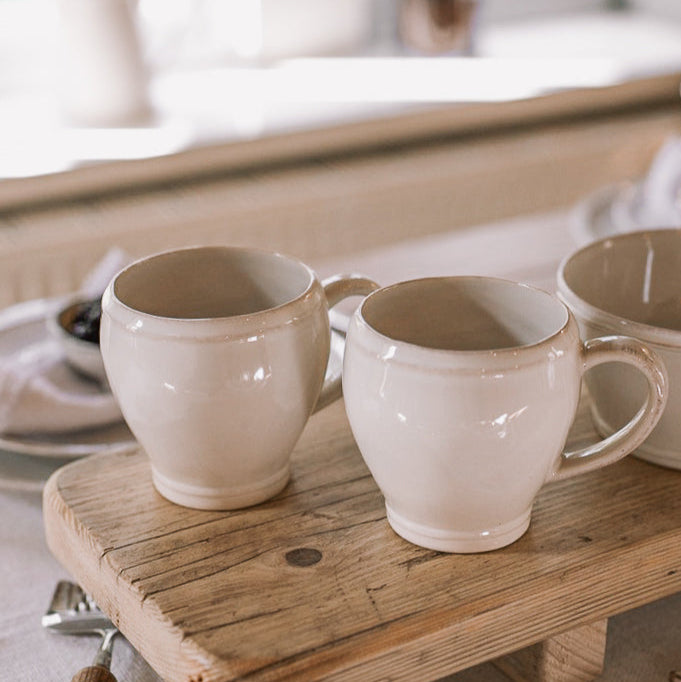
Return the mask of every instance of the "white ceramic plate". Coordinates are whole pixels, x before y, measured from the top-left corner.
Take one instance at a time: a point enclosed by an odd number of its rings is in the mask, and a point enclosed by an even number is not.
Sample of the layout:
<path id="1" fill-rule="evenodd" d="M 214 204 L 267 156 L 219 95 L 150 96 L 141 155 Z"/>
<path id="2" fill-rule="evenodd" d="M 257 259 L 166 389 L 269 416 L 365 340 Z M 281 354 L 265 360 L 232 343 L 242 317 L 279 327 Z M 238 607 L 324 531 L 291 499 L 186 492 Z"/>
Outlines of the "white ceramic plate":
<path id="1" fill-rule="evenodd" d="M 0 490 L 7 491 L 18 491 L 39 494 L 52 473 L 69 462 L 74 461 L 72 457 L 61 458 L 51 457 L 33 456 L 0 450 Z"/>
<path id="2" fill-rule="evenodd" d="M 576 205 L 571 216 L 571 226 L 573 235 L 577 241 L 581 245 L 623 232 L 634 228 L 633 223 L 626 219 L 627 215 L 627 200 L 633 191 L 631 185 L 622 183 L 605 186 L 588 196 Z"/>
<path id="3" fill-rule="evenodd" d="M 575 206 L 571 216 L 572 233 L 580 246 L 601 239 L 628 232 L 681 226 L 681 216 L 675 206 L 659 207 L 655 208 L 645 201 L 643 183 L 624 182 L 606 186 L 589 195 Z"/>
<path id="4" fill-rule="evenodd" d="M 62 458 L 74 458 L 96 453 L 131 448 L 137 443 L 126 425 L 123 421 L 105 427 L 61 434 L 0 435 L 0 450 L 39 457 Z M 12 354 L 26 345 L 40 341 L 48 336 L 46 321 L 47 315 L 52 314 L 61 301 L 56 299 L 38 299 L 12 306 L 0 312 L 0 356 Z"/>

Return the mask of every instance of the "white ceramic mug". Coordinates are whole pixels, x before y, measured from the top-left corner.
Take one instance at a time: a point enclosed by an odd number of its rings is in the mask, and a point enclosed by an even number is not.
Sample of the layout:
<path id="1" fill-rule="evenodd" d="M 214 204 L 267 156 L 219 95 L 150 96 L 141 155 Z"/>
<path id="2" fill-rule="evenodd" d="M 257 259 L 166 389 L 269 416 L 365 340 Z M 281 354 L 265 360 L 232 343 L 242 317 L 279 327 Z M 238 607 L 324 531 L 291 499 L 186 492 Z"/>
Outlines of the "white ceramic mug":
<path id="1" fill-rule="evenodd" d="M 441 277 L 404 282 L 378 290 L 364 299 L 352 318 L 347 335 L 343 373 L 343 388 L 348 419 L 360 450 L 385 499 L 389 524 L 399 535 L 418 545 L 446 552 L 474 552 L 492 550 L 513 542 L 528 529 L 533 501 L 543 484 L 614 463 L 639 445 L 657 422 L 667 398 L 664 366 L 641 342 L 625 337 L 598 338 L 582 344 L 575 319 L 564 304 L 546 292 L 510 281 L 481 277 Z M 575 452 L 562 452 L 578 405 L 582 374 L 595 365 L 609 361 L 627 362 L 642 371 L 649 389 L 640 412 L 613 437 Z"/>
<path id="2" fill-rule="evenodd" d="M 290 454 L 312 412 L 341 396 L 340 367 L 325 378 L 330 352 L 329 308 L 345 297 L 368 294 L 377 285 L 362 277 L 336 277 L 321 283 L 309 267 L 290 257 L 254 249 L 217 246 L 182 249 L 147 257 L 120 271 L 103 294 L 100 341 L 107 377 L 128 425 L 150 458 L 154 485 L 165 498 L 185 506 L 206 509 L 233 509 L 260 503 L 282 490 L 288 481 Z"/>
<path id="3" fill-rule="evenodd" d="M 681 307 L 681 229 L 664 229 L 624 233 L 591 243 L 566 257 L 558 269 L 558 295 L 571 309 L 577 320 L 583 337 L 607 334 L 625 334 L 641 340 L 663 359 L 669 378 L 669 396 L 665 412 L 654 429 L 634 454 L 641 459 L 672 468 L 681 469 Z M 631 418 L 638 408 L 645 393 L 645 383 L 637 373 L 628 368 L 605 365 L 586 375 L 586 381 L 591 397 L 592 417 L 597 430 L 603 435 L 609 435 Z"/>

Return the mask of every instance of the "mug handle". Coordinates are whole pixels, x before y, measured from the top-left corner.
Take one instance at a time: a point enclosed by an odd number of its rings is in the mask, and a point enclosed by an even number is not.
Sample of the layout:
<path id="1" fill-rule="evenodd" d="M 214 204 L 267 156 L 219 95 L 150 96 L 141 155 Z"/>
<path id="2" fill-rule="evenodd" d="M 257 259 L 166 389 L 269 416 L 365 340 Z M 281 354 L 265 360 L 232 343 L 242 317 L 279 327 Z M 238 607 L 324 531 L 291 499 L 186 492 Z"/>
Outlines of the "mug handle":
<path id="1" fill-rule="evenodd" d="M 663 363 L 654 351 L 635 339 L 623 336 L 607 336 L 589 340 L 583 343 L 583 373 L 595 366 L 607 362 L 622 362 L 633 366 L 640 370 L 646 378 L 648 391 L 644 404 L 627 424 L 614 433 L 596 443 L 579 450 L 563 453 L 557 466 L 547 477 L 546 482 L 562 480 L 583 473 L 594 470 L 615 462 L 636 449 L 645 439 L 657 423 L 667 401 L 667 374 Z"/>
<path id="2" fill-rule="evenodd" d="M 361 275 L 353 274 L 349 275 L 335 275 L 321 281 L 326 296 L 328 308 L 332 308 L 343 299 L 354 296 L 366 296 L 380 287 L 375 282 Z M 341 374 L 333 376 L 327 371 L 321 391 L 313 410 L 313 414 L 326 406 L 339 399 L 342 395 L 342 389 Z"/>

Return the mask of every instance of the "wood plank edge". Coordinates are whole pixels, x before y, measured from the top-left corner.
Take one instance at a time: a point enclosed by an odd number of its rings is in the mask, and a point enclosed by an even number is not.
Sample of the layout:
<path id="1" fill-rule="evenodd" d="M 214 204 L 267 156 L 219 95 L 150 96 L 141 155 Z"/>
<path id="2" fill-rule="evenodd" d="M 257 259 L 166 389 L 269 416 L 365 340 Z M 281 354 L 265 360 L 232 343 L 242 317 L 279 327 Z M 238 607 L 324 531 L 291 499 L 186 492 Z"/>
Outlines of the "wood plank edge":
<path id="1" fill-rule="evenodd" d="M 605 575 L 622 585 L 621 591 L 606 600 L 600 599 L 599 606 L 590 613 L 588 622 L 606 621 L 609 617 L 681 591 L 681 554 L 673 552 L 672 564 L 656 565 L 669 550 L 669 538 L 660 537 L 638 543 L 627 549 L 625 560 L 620 556 L 608 559 L 596 575 L 592 566 L 577 567 L 562 576 L 575 586 L 572 600 L 564 602 L 560 615 L 552 615 L 532 601 L 530 593 L 520 592 L 498 608 L 483 611 L 467 622 L 450 621 L 446 611 L 427 613 L 427 622 L 420 618 L 408 619 L 397 627 L 385 629 L 384 637 L 378 632 L 381 628 L 365 633 L 358 633 L 339 646 L 321 648 L 310 655 L 304 654 L 286 662 L 285 667 L 272 666 L 261 679 L 279 679 L 275 673 L 280 671 L 282 678 L 308 680 L 320 679 L 356 681 L 379 679 L 411 680 L 417 664 L 421 679 L 437 679 L 577 630 L 584 626 L 584 602 L 596 599 L 599 584 Z M 642 591 L 627 580 L 628 570 L 622 564 L 634 563 L 657 568 L 658 580 Z M 547 591 L 547 604 L 554 602 L 567 588 L 563 585 Z M 553 573 L 540 580 L 544 584 L 554 584 L 557 576 Z M 447 649 L 456 650 L 456 664 L 447 660 Z M 484 622 L 495 621 L 493 637 L 487 630 Z M 379 641 L 368 642 L 364 637 L 378 635 Z M 355 662 L 347 667 L 342 662 L 354 658 Z M 363 657 L 356 656 L 359 649 L 365 653 Z M 511 639 L 510 632 L 521 633 Z"/>
<path id="2" fill-rule="evenodd" d="M 69 467 L 78 465 L 78 460 L 57 470 L 49 477 L 43 492 L 43 512 L 45 536 L 48 547 L 54 556 L 72 575 L 77 576 L 80 586 L 93 597 L 96 602 L 151 666 L 165 679 L 199 680 L 210 682 L 216 679 L 211 671 L 215 669 L 215 659 L 208 653 L 199 649 L 190 641 L 183 641 L 182 631 L 170 624 L 154 628 L 145 628 L 145 623 L 152 621 L 161 621 L 165 618 L 158 612 L 152 600 L 144 600 L 134 586 L 119 580 L 104 548 L 99 545 L 82 525 L 77 517 L 65 503 L 60 490 L 60 477 Z M 115 594 L 109 593 L 103 588 L 104 584 L 115 586 Z M 86 553 L 82 550 L 83 541 L 91 548 Z M 105 573 L 110 574 L 106 580 L 99 577 Z M 169 652 L 178 652 L 177 656 L 171 656 Z"/>

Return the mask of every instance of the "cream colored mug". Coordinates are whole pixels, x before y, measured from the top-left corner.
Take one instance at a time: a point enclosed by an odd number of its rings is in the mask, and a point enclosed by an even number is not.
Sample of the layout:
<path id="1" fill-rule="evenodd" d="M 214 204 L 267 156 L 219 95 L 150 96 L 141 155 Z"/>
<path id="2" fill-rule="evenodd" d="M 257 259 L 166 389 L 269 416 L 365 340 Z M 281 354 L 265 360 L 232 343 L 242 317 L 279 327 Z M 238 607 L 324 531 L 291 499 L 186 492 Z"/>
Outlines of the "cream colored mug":
<path id="1" fill-rule="evenodd" d="M 610 334 L 626 334 L 640 340 L 656 352 L 665 364 L 669 380 L 669 395 L 664 413 L 653 431 L 636 451 L 635 456 L 656 464 L 681 470 L 681 312 L 681 229 L 661 229 L 622 233 L 590 243 L 566 257 L 557 271 L 557 295 L 570 308 L 578 322 L 583 337 Z M 597 431 L 604 436 L 611 434 L 629 419 L 637 410 L 646 391 L 645 383 L 632 368 L 604 365 L 588 375 L 586 381 L 590 396 L 592 418 Z"/>
<path id="2" fill-rule="evenodd" d="M 543 484 L 596 469 L 619 460 L 639 445 L 658 421 L 667 399 L 666 371 L 656 355 L 635 339 L 617 336 L 581 342 L 576 321 L 564 303 L 544 291 L 510 281 L 481 277 L 441 277 L 404 282 L 378 290 L 365 298 L 352 317 L 347 336 L 343 372 L 343 389 L 348 419 L 360 450 L 385 499 L 388 521 L 397 534 L 418 545 L 446 552 L 476 552 L 497 549 L 517 540 L 528 529 L 533 501 Z M 577 409 L 582 375 L 593 366 L 614 360 L 635 366 L 645 376 L 648 392 L 639 412 L 612 437 L 574 452 L 563 451 Z"/>
<path id="3" fill-rule="evenodd" d="M 336 277 L 321 283 L 309 267 L 297 260 L 280 254 L 246 248 L 211 246 L 169 251 L 137 261 L 120 272 L 107 287 L 102 299 L 101 348 L 107 377 L 127 423 L 150 459 L 154 486 L 166 498 L 178 504 L 201 509 L 235 509 L 262 502 L 281 491 L 289 479 L 290 455 L 311 413 L 341 396 L 339 357 L 337 371 L 328 371 L 331 334 L 327 309 L 345 297 L 367 294 L 377 286 L 363 277 Z"/>

